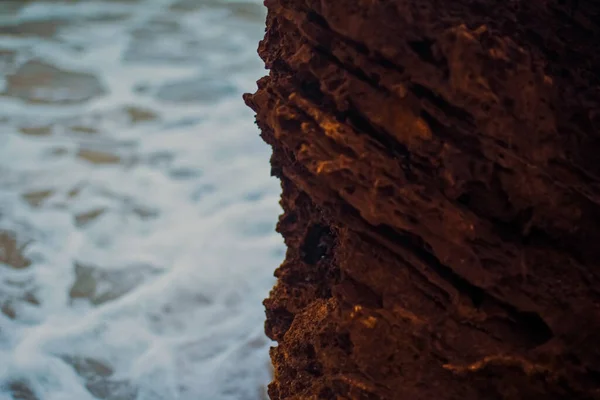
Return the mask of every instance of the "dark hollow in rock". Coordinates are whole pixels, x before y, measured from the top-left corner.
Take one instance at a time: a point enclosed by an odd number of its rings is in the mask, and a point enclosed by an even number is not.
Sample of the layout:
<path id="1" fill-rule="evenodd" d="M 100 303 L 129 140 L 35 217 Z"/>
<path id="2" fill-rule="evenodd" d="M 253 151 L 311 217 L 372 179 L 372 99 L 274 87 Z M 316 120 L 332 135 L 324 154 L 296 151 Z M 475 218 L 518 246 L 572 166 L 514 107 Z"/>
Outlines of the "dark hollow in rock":
<path id="1" fill-rule="evenodd" d="M 309 228 L 305 237 L 301 250 L 302 260 L 306 263 L 312 265 L 318 264 L 316 263 L 325 257 L 331 248 L 332 236 L 329 227 L 317 224 Z"/>
<path id="2" fill-rule="evenodd" d="M 270 399 L 474 399 L 600 399 L 600 107 L 600 1 L 543 0 L 494 2 L 483 0 L 265 0 L 268 11 L 266 35 L 258 50 L 270 72 L 244 100 L 255 111 L 262 138 L 273 148 L 272 173 L 281 180 L 283 213 L 277 227 L 288 247 L 285 260 L 275 273 L 278 281 L 266 302 L 266 334 L 278 343 L 271 351 L 275 377 L 269 388 Z"/>

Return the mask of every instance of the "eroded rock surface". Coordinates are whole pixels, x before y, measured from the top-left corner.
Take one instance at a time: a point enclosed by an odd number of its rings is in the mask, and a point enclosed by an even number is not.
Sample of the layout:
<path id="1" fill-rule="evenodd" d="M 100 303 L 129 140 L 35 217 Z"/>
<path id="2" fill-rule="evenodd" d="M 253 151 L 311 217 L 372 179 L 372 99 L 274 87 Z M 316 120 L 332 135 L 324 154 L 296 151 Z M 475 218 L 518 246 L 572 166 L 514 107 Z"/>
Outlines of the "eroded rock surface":
<path id="1" fill-rule="evenodd" d="M 589 0 L 477 1 L 383 0 L 268 0 L 267 33 L 258 51 L 271 72 L 245 100 L 255 110 L 263 139 L 273 147 L 272 172 L 282 180 L 282 214 L 278 227 L 288 246 L 287 258 L 277 270 L 278 283 L 265 303 L 267 313 L 266 332 L 279 345 L 271 351 L 276 375 L 268 393 L 274 399 L 600 399 L 600 147 L 600 3 Z"/>

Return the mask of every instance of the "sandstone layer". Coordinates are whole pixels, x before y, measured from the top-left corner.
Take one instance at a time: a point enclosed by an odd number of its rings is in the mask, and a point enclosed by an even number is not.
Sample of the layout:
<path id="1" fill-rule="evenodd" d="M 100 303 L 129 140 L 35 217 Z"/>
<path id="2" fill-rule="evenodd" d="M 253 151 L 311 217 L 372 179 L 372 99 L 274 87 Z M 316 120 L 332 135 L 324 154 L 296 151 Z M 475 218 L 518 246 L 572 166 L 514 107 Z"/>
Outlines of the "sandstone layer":
<path id="1" fill-rule="evenodd" d="M 285 261 L 276 271 L 278 282 L 266 302 L 266 333 L 279 344 L 271 352 L 276 375 L 269 389 L 271 399 L 600 399 L 600 2 L 593 0 L 268 0 L 267 31 L 258 51 L 271 73 L 258 82 L 258 91 L 244 99 L 255 111 L 263 139 L 273 147 L 272 173 L 281 179 L 283 213 L 277 226 L 288 247 Z"/>

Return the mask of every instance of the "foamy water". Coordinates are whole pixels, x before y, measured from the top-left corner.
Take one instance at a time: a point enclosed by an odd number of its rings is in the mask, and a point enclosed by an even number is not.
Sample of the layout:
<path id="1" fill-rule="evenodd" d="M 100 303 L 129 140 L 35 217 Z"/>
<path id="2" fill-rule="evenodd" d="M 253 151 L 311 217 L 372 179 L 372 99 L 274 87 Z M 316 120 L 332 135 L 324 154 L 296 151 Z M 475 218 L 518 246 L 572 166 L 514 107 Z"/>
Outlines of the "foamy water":
<path id="1" fill-rule="evenodd" d="M 283 258 L 283 242 L 273 230 L 279 210 L 279 184 L 269 176 L 269 149 L 261 142 L 250 111 L 242 104 L 241 93 L 255 90 L 255 80 L 265 73 L 254 49 L 263 33 L 264 11 L 259 1 L 196 0 L 1 1 L 0 6 L 0 399 L 78 400 L 95 399 L 141 399 L 247 400 L 264 399 L 264 386 L 269 381 L 268 342 L 263 333 L 263 300 L 272 284 L 272 270 Z"/>

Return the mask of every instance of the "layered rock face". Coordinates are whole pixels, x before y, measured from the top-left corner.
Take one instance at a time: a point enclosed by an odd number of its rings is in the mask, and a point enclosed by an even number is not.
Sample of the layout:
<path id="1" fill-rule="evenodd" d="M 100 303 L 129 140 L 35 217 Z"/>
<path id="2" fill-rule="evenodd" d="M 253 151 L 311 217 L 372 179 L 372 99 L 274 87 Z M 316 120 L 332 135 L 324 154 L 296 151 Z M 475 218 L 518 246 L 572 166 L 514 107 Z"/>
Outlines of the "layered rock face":
<path id="1" fill-rule="evenodd" d="M 288 247 L 285 262 L 275 271 L 279 281 L 266 301 L 266 333 L 279 344 L 271 352 L 276 375 L 269 389 L 271 399 L 600 399 L 600 2 L 593 0 L 334 0 L 268 0 L 267 33 L 258 50 L 271 72 L 245 100 L 256 112 L 263 139 L 273 147 L 272 172 L 281 179 L 283 213 L 277 226 Z"/>

